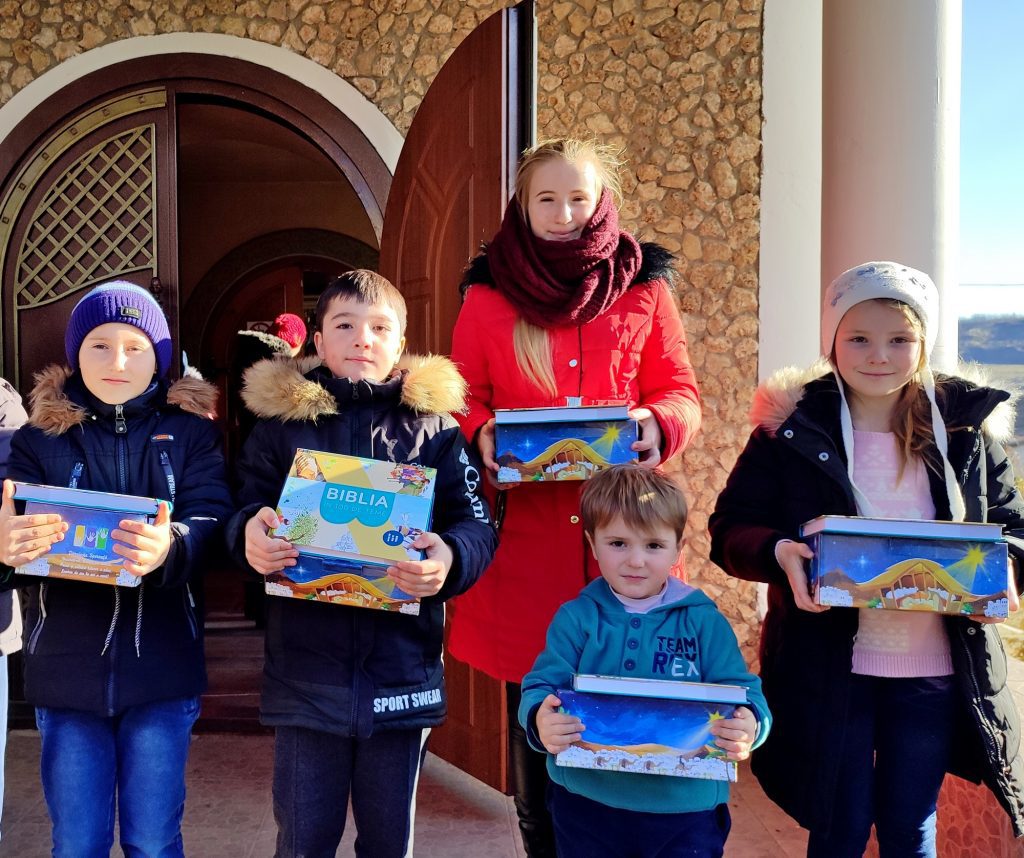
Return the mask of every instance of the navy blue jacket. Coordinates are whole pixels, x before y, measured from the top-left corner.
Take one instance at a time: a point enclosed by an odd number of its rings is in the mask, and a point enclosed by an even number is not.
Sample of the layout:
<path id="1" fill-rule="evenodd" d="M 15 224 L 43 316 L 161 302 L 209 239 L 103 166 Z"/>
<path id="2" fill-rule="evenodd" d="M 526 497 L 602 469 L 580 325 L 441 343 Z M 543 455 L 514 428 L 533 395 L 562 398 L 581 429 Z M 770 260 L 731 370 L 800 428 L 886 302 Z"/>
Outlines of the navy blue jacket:
<path id="1" fill-rule="evenodd" d="M 455 559 L 440 593 L 422 601 L 418 616 L 333 604 L 276 597 L 268 598 L 265 665 L 261 715 L 264 724 L 300 727 L 362 738 L 377 730 L 422 728 L 441 724 L 447 711 L 441 655 L 445 613 L 443 601 L 467 590 L 488 566 L 498 541 L 486 503 L 478 492 L 483 467 L 448 411 L 461 407 L 464 383 L 451 361 L 437 356 L 403 361 L 403 369 L 382 384 L 333 378 L 322 366 L 302 375 L 294 361 L 263 360 L 248 371 L 243 396 L 247 406 L 261 418 L 243 448 L 238 467 L 240 511 L 228 522 L 228 545 L 238 563 L 246 569 L 244 526 L 261 506 L 275 507 L 297 447 L 397 462 L 414 462 L 439 470 L 431 527 L 450 547 Z"/>
<path id="2" fill-rule="evenodd" d="M 53 367 L 43 373 L 31 396 L 31 421 L 14 434 L 7 476 L 18 481 L 140 495 L 173 501 L 172 544 L 164 565 L 145 576 L 141 586 L 133 588 L 13 575 L 7 566 L 5 587 L 30 585 L 25 626 L 25 696 L 35 706 L 68 708 L 113 716 L 136 704 L 200 694 L 206 685 L 201 618 L 195 604 L 205 554 L 231 509 L 219 434 L 208 415 L 215 401 L 216 390 L 204 381 L 186 378 L 169 387 L 161 382 L 123 406 L 120 425 L 114 407 L 95 399 L 69 370 Z"/>
<path id="3" fill-rule="evenodd" d="M 831 824 L 844 742 L 853 648 L 860 612 L 841 608 L 815 613 L 797 610 L 787 578 L 773 555 L 780 538 L 799 539 L 799 525 L 821 514 L 856 515 L 856 509 L 844 455 L 834 440 L 841 437 L 839 391 L 833 374 L 782 372 L 758 390 L 752 415 L 758 426 L 736 463 L 709 522 L 712 560 L 734 577 L 768 583 L 768 612 L 762 627 L 760 659 L 764 692 L 775 718 L 771 735 L 752 759 L 752 767 L 767 795 L 806 828 L 823 831 Z M 1021 755 L 1019 717 L 1008 686 L 1006 657 L 996 626 L 949 614 L 943 618 L 949 639 L 958 699 L 951 773 L 988 785 L 1010 817 L 1017 836 L 1024 834 L 1024 759 Z M 1005 404 L 1009 394 L 953 377 L 937 376 L 938 403 L 949 434 L 949 457 L 967 508 L 966 520 L 1002 524 L 1011 554 L 1024 562 L 1024 503 L 999 438 L 1013 426 L 1012 411 Z M 951 518 L 945 484 L 935 468 L 927 469 L 938 520 Z"/>

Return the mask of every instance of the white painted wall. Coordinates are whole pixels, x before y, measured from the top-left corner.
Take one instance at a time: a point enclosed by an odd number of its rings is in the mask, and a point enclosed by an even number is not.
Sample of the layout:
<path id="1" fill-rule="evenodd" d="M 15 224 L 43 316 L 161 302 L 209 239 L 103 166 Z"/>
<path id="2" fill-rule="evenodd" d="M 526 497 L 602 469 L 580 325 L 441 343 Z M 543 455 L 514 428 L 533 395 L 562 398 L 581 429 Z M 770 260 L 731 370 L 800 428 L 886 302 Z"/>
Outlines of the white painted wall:
<path id="1" fill-rule="evenodd" d="M 899 261 L 929 273 L 939 287 L 941 328 L 932 362 L 940 368 L 956 364 L 956 305 L 950 297 L 958 284 L 959 148 L 962 9 L 960 0 L 825 0 L 823 22 L 823 101 L 822 280 L 827 282 L 849 267 L 878 258 Z"/>
<path id="2" fill-rule="evenodd" d="M 764 13 L 762 185 L 761 189 L 759 378 L 763 379 L 782 366 L 811 364 L 818 354 L 820 316 L 821 144 L 822 0 L 766 0 Z"/>

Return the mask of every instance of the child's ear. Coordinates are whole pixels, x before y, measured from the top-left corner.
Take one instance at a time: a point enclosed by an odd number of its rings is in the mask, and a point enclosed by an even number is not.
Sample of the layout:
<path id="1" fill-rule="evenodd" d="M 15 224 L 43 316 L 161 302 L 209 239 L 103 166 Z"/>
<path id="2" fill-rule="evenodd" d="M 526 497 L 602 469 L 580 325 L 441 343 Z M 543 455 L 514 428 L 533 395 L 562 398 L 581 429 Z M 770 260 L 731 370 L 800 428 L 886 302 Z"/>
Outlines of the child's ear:
<path id="1" fill-rule="evenodd" d="M 588 532 L 589 531 L 584 531 L 585 536 L 587 541 L 589 545 L 592 550 L 596 551 L 596 548 L 594 542 L 592 533 Z"/>
<path id="2" fill-rule="evenodd" d="M 314 333 L 313 342 L 318 356 L 323 360 L 322 343 L 322 334 L 319 330 Z"/>

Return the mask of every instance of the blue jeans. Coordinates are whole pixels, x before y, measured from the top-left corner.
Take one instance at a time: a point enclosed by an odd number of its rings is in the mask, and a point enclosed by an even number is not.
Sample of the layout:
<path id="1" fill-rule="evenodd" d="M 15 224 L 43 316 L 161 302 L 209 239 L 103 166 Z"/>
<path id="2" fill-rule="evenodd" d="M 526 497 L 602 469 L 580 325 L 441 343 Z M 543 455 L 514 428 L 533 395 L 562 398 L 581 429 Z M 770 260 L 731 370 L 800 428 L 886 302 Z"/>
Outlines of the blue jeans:
<path id="1" fill-rule="evenodd" d="M 70 709 L 36 708 L 36 718 L 41 737 L 41 769 L 43 789 L 53 827 L 53 857 L 61 858 L 108 858 L 113 843 L 116 800 L 121 846 L 127 858 L 184 858 L 180 828 L 185 802 L 185 769 L 193 725 L 199 713 L 199 697 L 186 697 L 135 706 L 116 716 L 106 717 Z"/>
<path id="2" fill-rule="evenodd" d="M 552 781 L 548 788 L 548 805 L 553 819 L 558 858 L 721 858 L 731 826 L 729 807 L 723 803 L 710 810 L 674 813 L 653 813 L 616 808 L 572 792 Z M 623 776 L 609 773 L 607 777 L 611 779 Z"/>
<path id="3" fill-rule="evenodd" d="M 276 732 L 273 783 L 273 809 L 278 828 L 276 858 L 334 858 L 344 831 L 350 795 L 357 832 L 354 854 L 368 858 L 401 858 L 411 851 L 416 788 L 429 730 L 396 730 L 376 733 L 367 739 L 356 739 L 299 727 L 277 727 Z"/>
<path id="4" fill-rule="evenodd" d="M 938 795 L 951 758 L 956 700 L 953 677 L 885 678 L 852 675 L 844 746 L 831 751 L 841 755 L 831 826 L 828 831 L 812 830 L 808 842 L 807 858 L 861 858 L 872 828 L 875 824 L 881 858 L 935 858 L 936 808 Z"/>

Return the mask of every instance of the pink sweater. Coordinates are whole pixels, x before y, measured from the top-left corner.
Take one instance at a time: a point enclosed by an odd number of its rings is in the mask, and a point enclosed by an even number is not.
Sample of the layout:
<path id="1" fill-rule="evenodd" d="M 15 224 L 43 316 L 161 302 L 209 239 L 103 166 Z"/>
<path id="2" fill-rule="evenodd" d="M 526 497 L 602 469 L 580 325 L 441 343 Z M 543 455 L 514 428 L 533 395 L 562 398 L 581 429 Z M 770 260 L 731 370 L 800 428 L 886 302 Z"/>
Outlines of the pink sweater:
<path id="1" fill-rule="evenodd" d="M 858 633 L 854 645 L 852 669 L 854 673 L 882 677 L 910 677 L 945 676 L 953 673 L 949 643 L 941 615 L 928 612 L 860 609 Z M 857 484 L 871 502 L 879 516 L 912 519 L 934 519 L 935 511 L 925 465 L 919 458 L 908 465 L 900 482 L 896 484 L 899 462 L 897 442 L 893 433 L 854 431 L 854 477 Z"/>

